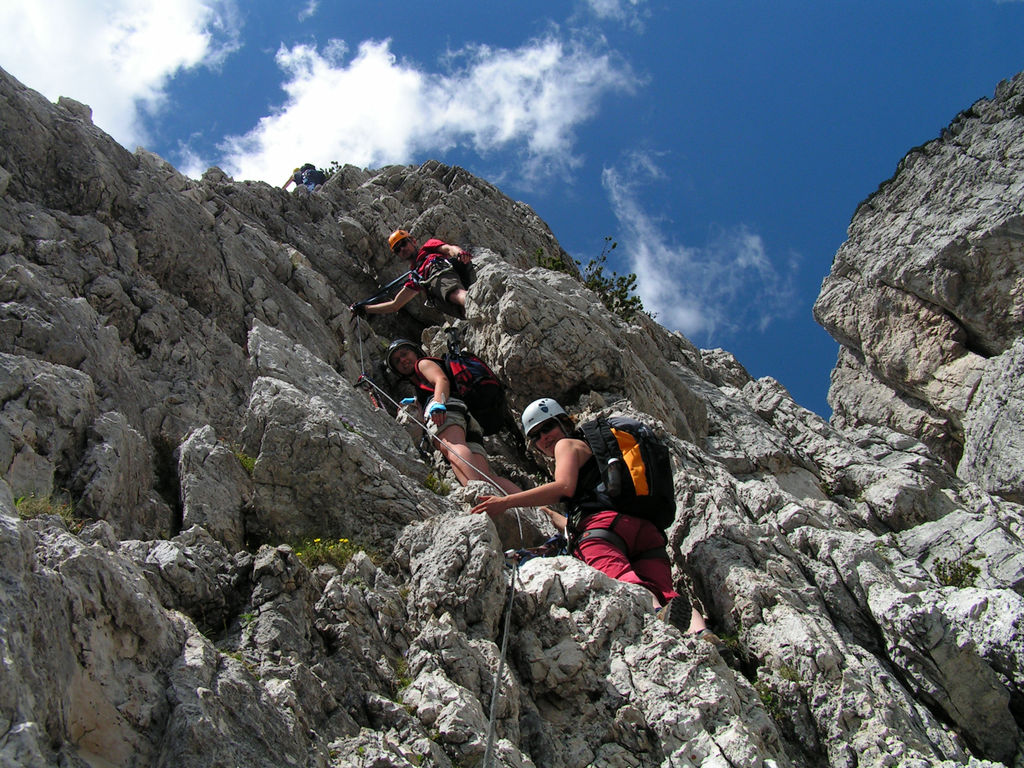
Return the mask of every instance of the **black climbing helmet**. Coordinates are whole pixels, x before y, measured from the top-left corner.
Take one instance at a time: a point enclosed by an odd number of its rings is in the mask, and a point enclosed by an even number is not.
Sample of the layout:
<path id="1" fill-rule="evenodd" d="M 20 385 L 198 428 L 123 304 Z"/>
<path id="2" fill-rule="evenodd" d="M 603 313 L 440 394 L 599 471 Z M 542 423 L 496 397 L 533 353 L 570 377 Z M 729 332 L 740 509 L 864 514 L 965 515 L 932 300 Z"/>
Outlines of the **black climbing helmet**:
<path id="1" fill-rule="evenodd" d="M 424 354 L 420 346 L 415 342 L 408 339 L 395 339 L 389 346 L 386 354 L 385 361 L 388 368 L 393 372 L 397 374 L 399 373 L 392 363 L 392 354 L 399 349 L 405 347 L 412 349 L 416 353 L 418 357 L 423 357 Z"/>

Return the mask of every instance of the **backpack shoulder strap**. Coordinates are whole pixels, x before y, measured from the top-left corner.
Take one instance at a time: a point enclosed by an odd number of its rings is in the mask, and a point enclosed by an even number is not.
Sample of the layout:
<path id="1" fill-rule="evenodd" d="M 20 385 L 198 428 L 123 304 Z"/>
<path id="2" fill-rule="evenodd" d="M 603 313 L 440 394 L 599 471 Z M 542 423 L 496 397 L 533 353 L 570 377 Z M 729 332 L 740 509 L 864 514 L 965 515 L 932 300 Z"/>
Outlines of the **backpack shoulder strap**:
<path id="1" fill-rule="evenodd" d="M 433 387 L 430 383 L 419 370 L 419 362 L 423 359 L 431 359 L 429 358 L 420 358 L 416 363 L 413 370 L 412 378 L 417 387 L 425 391 L 433 391 Z"/>
<path id="2" fill-rule="evenodd" d="M 447 244 L 445 242 L 436 238 L 430 238 L 420 246 L 420 254 L 441 254 L 441 248 Z"/>
<path id="3" fill-rule="evenodd" d="M 434 357 L 425 357 L 420 359 L 430 360 L 439 366 L 449 382 L 451 397 L 456 397 L 455 385 L 448 355 L 444 355 L 442 358 Z"/>
<path id="4" fill-rule="evenodd" d="M 618 494 L 621 483 L 619 470 L 612 474 L 612 467 L 621 468 L 623 459 L 621 449 L 606 419 L 599 417 L 594 420 L 581 425 L 579 429 L 594 455 L 600 474 L 604 488 L 599 490 L 605 491 L 614 496 Z"/>
<path id="5" fill-rule="evenodd" d="M 603 476 L 608 462 L 611 458 L 621 458 L 621 451 L 607 421 L 600 417 L 589 422 L 582 424 L 579 428 L 601 467 Z"/>

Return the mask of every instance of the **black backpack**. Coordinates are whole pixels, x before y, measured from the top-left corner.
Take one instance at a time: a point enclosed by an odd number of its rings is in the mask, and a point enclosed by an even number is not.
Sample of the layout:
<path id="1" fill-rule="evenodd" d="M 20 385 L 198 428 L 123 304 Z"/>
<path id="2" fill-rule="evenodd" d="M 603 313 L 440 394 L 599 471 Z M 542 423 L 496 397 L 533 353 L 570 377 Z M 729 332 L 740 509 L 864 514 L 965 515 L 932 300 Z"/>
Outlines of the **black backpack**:
<path id="1" fill-rule="evenodd" d="M 670 452 L 665 444 L 657 438 L 651 429 L 637 420 L 623 416 L 600 417 L 577 428 L 594 454 L 602 481 L 594 491 L 599 506 L 648 520 L 664 532 L 675 519 L 676 508 Z"/>
<path id="2" fill-rule="evenodd" d="M 306 164 L 302 166 L 300 173 L 301 175 L 301 182 L 308 185 L 310 183 L 318 185 L 326 182 L 327 178 L 326 174 L 311 164 Z"/>

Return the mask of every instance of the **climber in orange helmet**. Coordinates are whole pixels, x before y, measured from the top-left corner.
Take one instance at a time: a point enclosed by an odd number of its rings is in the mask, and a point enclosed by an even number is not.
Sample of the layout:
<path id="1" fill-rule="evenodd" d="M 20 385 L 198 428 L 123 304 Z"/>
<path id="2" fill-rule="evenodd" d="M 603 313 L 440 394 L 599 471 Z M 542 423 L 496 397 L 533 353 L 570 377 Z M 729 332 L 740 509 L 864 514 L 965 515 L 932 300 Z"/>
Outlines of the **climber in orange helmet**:
<path id="1" fill-rule="evenodd" d="M 428 298 L 444 312 L 460 317 L 464 317 L 467 286 L 472 283 L 471 255 L 468 251 L 434 238 L 429 239 L 421 247 L 408 231 L 399 228 L 389 236 L 388 245 L 396 256 L 409 260 L 410 272 L 401 289 L 392 299 L 377 303 L 369 303 L 377 297 L 353 304 L 350 308 L 358 317 L 364 314 L 383 314 L 396 312 L 408 303 L 420 292 L 425 290 Z"/>

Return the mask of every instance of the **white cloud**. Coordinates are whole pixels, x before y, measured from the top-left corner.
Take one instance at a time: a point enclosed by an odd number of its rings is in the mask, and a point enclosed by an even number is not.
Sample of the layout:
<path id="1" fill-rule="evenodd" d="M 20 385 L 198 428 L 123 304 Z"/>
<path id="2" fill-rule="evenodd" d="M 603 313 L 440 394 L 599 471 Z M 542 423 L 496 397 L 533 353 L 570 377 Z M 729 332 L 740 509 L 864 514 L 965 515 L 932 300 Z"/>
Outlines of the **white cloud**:
<path id="1" fill-rule="evenodd" d="M 234 9 L 231 0 L 92 0 L 6 0 L 0 4 L 0 28 L 4 29 L 5 68 L 23 83 L 55 101 L 61 94 L 91 105 L 95 123 L 121 143 L 132 148 L 146 139 L 141 119 L 143 111 L 154 113 L 163 105 L 167 83 L 176 72 L 202 64 L 214 64 L 235 46 Z"/>
<path id="2" fill-rule="evenodd" d="M 782 270 L 769 259 L 762 237 L 745 226 L 717 233 L 705 246 L 693 247 L 676 242 L 670 225 L 653 217 L 644 210 L 638 198 L 637 187 L 641 182 L 661 178 L 663 174 L 649 155 L 639 155 L 632 159 L 626 175 L 612 167 L 603 171 L 603 183 L 622 231 L 619 253 L 626 253 L 630 261 L 629 270 L 637 274 L 637 292 L 647 310 L 653 313 L 661 324 L 706 344 L 723 335 L 754 327 L 762 331 L 777 317 L 792 313 L 796 260 L 792 258 Z"/>
<path id="3" fill-rule="evenodd" d="M 643 23 L 643 19 L 649 15 L 649 11 L 645 7 L 646 0 L 585 0 L 586 6 L 598 19 L 626 23 L 641 30 Z"/>
<path id="4" fill-rule="evenodd" d="M 300 12 L 297 18 L 301 21 L 305 21 L 315 15 L 319 6 L 319 0 L 309 0 L 307 4 Z"/>
<path id="5" fill-rule="evenodd" d="M 203 158 L 199 155 L 189 146 L 182 142 L 178 146 L 178 157 L 177 168 L 179 172 L 189 177 L 198 179 L 208 168 L 208 166 Z"/>
<path id="6" fill-rule="evenodd" d="M 526 174 L 540 175 L 573 167 L 579 161 L 573 154 L 575 126 L 593 115 L 602 96 L 612 91 L 631 91 L 637 83 L 629 68 L 609 54 L 548 37 L 512 50 L 473 45 L 446 57 L 451 68 L 447 74 L 434 74 L 398 58 L 390 51 L 390 40 L 362 42 L 349 61 L 344 44 L 333 40 L 322 53 L 312 46 L 281 47 L 276 60 L 285 74 L 286 103 L 243 136 L 230 137 L 224 142 L 222 166 L 236 178 L 256 178 L 279 184 L 297 162 L 308 161 L 323 166 L 333 160 L 365 167 L 411 161 L 419 152 L 439 153 L 461 142 L 481 154 L 498 149 L 520 149 Z"/>

